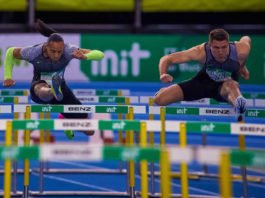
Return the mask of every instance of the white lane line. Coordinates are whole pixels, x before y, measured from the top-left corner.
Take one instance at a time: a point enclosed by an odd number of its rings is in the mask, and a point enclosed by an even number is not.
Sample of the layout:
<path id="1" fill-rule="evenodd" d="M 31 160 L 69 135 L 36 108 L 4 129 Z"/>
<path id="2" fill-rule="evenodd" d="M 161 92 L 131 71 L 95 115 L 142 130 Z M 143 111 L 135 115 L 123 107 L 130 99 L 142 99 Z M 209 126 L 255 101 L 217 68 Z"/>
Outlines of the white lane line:
<path id="1" fill-rule="evenodd" d="M 265 188 L 264 184 L 260 184 L 252 183 L 248 182 L 248 185 L 253 186 L 257 188 L 260 188 L 265 189 Z"/>
<path id="2" fill-rule="evenodd" d="M 220 196 L 219 195 L 219 194 L 212 192 L 204 190 L 198 189 L 199 188 L 190 187 L 189 185 L 189 189 L 193 190 L 198 192 L 207 193 L 210 195 Z M 82 165 L 82 167 L 86 168 L 84 167 L 90 167 L 92 166 L 81 164 L 81 165 L 77 163 L 68 163 L 67 161 L 67 164 L 70 164 L 81 167 Z M 180 185 L 173 183 L 172 184 L 173 186 L 181 188 L 180 187 Z M 160 180 L 156 179 L 154 180 L 158 183 L 160 183 Z M 140 176 L 138 175 L 136 175 L 136 178 L 140 179 Z M 65 163 L 64 161 L 60 161 L 60 163 Z M 96 168 L 100 168 L 102 167 L 94 166 Z M 112 170 L 110 169 L 105 169 L 108 170 Z"/>
<path id="3" fill-rule="evenodd" d="M 117 192 L 119 191 L 114 191 L 110 189 L 97 186 L 84 183 L 68 179 L 60 177 L 47 175 L 44 175 L 44 178 L 46 178 L 50 179 L 64 182 L 73 184 L 86 187 L 92 188 L 104 191 L 111 192 Z M 32 173 L 32 175 L 36 176 L 40 176 L 39 175 L 38 173 Z"/>
<path id="4" fill-rule="evenodd" d="M 96 166 L 90 165 L 79 163 L 72 162 L 66 161 L 57 160 L 53 160 L 49 162 L 61 163 L 75 166 L 83 168 L 98 168 L 100 167 Z M 102 168 L 101 168 L 99 169 L 106 170 L 112 170 L 114 169 Z"/>
<path id="5" fill-rule="evenodd" d="M 219 194 L 212 192 L 204 190 L 198 189 L 199 188 L 190 187 L 189 185 L 189 189 L 199 192 L 206 193 L 210 195 L 219 196 Z M 172 186 L 180 188 L 182 187 L 180 185 L 175 183 L 171 183 L 172 185 Z M 160 183 L 160 180 L 156 179 L 155 180 L 156 183 Z M 138 175 L 135 176 L 139 179 L 142 178 Z"/>

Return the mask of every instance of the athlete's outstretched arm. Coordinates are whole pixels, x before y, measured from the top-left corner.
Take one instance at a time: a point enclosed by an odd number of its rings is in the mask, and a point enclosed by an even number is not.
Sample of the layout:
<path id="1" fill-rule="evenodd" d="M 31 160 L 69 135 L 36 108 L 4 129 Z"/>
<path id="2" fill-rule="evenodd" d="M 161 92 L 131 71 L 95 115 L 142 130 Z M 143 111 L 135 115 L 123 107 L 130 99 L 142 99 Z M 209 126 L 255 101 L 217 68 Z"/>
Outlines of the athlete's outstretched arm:
<path id="1" fill-rule="evenodd" d="M 251 48 L 251 38 L 248 36 L 243 36 L 239 41 L 237 44 L 238 46 L 238 55 L 241 66 L 240 71 L 239 69 L 239 74 L 246 80 L 248 80 L 250 76 L 249 72 L 246 66 L 246 62 L 250 52 Z"/>
<path id="2" fill-rule="evenodd" d="M 16 58 L 17 59 L 21 59 L 21 48 L 20 48 L 11 47 L 7 49 L 5 58 L 4 63 L 4 77 L 3 86 L 7 87 L 15 85 L 15 81 L 13 80 L 12 79 L 12 74 L 13 66 Z"/>
<path id="3" fill-rule="evenodd" d="M 78 49 L 74 51 L 72 55 L 74 58 L 84 60 L 100 60 L 104 58 L 104 53 L 102 51 L 96 50 L 82 49 Z"/>
<path id="4" fill-rule="evenodd" d="M 167 72 L 168 68 L 171 64 L 176 63 L 181 64 L 179 63 L 184 63 L 192 61 L 196 61 L 203 62 L 204 56 L 205 56 L 203 44 L 196 46 L 191 48 L 187 50 L 177 52 L 167 55 L 163 56 L 160 60 L 159 64 L 159 68 L 160 80 L 165 83 L 171 82 L 173 79 Z"/>
<path id="5" fill-rule="evenodd" d="M 251 46 L 251 38 L 248 36 L 244 36 L 240 38 L 239 42 L 242 42 L 248 45 L 250 50 Z"/>

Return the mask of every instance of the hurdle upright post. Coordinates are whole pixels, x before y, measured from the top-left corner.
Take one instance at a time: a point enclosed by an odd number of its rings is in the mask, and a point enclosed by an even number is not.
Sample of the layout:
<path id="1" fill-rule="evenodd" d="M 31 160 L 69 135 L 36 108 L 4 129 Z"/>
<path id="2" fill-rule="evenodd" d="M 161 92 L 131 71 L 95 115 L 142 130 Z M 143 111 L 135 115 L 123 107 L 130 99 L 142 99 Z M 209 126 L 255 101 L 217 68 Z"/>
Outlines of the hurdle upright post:
<path id="1" fill-rule="evenodd" d="M 11 178 L 12 164 L 12 160 L 10 159 L 6 159 L 4 162 L 4 198 L 10 198 L 11 190 Z M 12 144 L 12 121 L 7 121 L 6 127 L 5 140 L 5 146 L 11 146 Z"/>
<path id="2" fill-rule="evenodd" d="M 27 159 L 25 159 L 24 162 L 24 190 L 23 194 L 24 198 L 27 198 L 29 194 L 29 177 L 30 165 L 30 161 Z M 29 146 L 30 144 L 30 130 L 25 130 L 24 135 L 24 144 L 25 146 Z M 26 106 L 26 111 L 24 116 L 26 120 L 31 118 L 31 108 L 30 106 Z"/>
<path id="3" fill-rule="evenodd" d="M 222 152 L 220 158 L 219 172 L 220 180 L 219 185 L 220 183 L 220 190 L 221 198 L 228 198 L 232 197 L 231 180 L 231 174 L 230 161 L 230 157 L 229 153 L 225 152 Z"/>
<path id="4" fill-rule="evenodd" d="M 240 167 L 242 178 L 242 182 L 243 188 L 244 198 L 248 198 L 248 189 L 247 168 L 243 166 Z M 243 151 L 246 150 L 246 146 L 245 135 L 240 134 L 238 137 L 239 147 L 239 149 Z M 244 123 L 244 120 L 243 120 L 238 123 Z"/>
<path id="5" fill-rule="evenodd" d="M 17 160 L 14 160 L 13 163 L 13 192 L 16 193 L 17 191 L 17 179 L 18 169 L 18 165 Z M 14 136 L 13 138 L 15 147 L 16 146 L 18 146 L 18 139 L 19 133 L 18 135 L 18 130 L 14 130 Z M 14 120 L 18 120 L 19 118 L 19 114 L 18 112 L 14 112 Z M 18 97 L 14 97 L 14 103 L 15 105 L 19 103 Z"/>
<path id="6" fill-rule="evenodd" d="M 154 166 L 155 166 L 154 162 L 151 162 L 150 165 L 150 178 L 151 176 L 150 182 L 151 194 L 154 194 L 155 192 L 155 170 Z M 154 131 L 149 131 L 149 140 L 150 146 L 154 146 Z M 154 99 L 155 98 L 149 97 L 149 101 L 148 102 L 149 106 L 154 106 Z M 149 112 L 149 120 L 154 120 L 154 114 L 150 114 Z"/>
<path id="7" fill-rule="evenodd" d="M 170 198 L 171 196 L 171 189 L 170 185 L 171 183 L 170 168 L 169 153 L 167 149 L 163 146 L 162 147 L 160 157 L 160 163 L 161 171 L 160 178 L 161 194 L 161 198 Z"/>
<path id="8" fill-rule="evenodd" d="M 140 167 L 141 183 L 141 198 L 148 198 L 148 164 L 146 160 L 142 160 L 140 163 Z M 147 127 L 145 122 L 141 122 L 140 131 L 140 144 L 141 148 L 143 148 L 147 146 Z"/>
<path id="9" fill-rule="evenodd" d="M 160 140 L 160 145 L 165 145 L 166 143 L 166 137 L 165 139 L 166 134 L 165 136 L 166 131 L 165 120 L 165 116 L 166 112 L 165 107 L 161 107 L 160 110 L 160 117 L 161 125 Z"/>
<path id="10" fill-rule="evenodd" d="M 41 159 L 40 164 L 39 172 L 40 170 L 39 185 L 39 192 L 42 193 L 43 193 L 43 189 L 44 181 L 43 177 L 44 169 L 44 163 Z M 45 131 L 41 129 L 39 132 L 40 132 L 39 137 L 39 145 L 42 145 L 45 141 L 44 132 Z M 45 117 L 44 118 L 44 114 L 42 111 L 39 116 L 42 121 Z"/>
<path id="11" fill-rule="evenodd" d="M 45 130 L 45 134 L 44 141 L 47 143 L 49 143 L 51 138 L 51 134 L 50 130 Z M 46 112 L 45 115 L 46 113 L 46 119 L 51 119 L 51 115 L 50 112 Z M 45 169 L 48 170 L 49 168 L 49 164 L 48 160 L 45 164 Z"/>
<path id="12" fill-rule="evenodd" d="M 123 132 L 122 130 L 118 130 L 118 143 L 122 145 L 123 143 Z M 121 160 L 119 163 L 119 169 L 121 173 L 122 171 L 122 164 L 123 164 Z M 122 113 L 118 113 L 118 119 L 121 120 L 123 119 L 123 117 Z M 130 104 L 126 104 L 130 102 L 128 100 L 126 97 L 125 100 L 125 105 L 129 105 Z M 120 89 L 118 92 L 118 96 L 122 96 L 122 92 Z M 120 105 L 122 104 L 117 104 Z"/>
<path id="13" fill-rule="evenodd" d="M 181 174 L 180 172 L 181 178 L 181 186 L 182 198 L 187 198 L 189 197 L 188 186 L 188 168 L 187 163 L 181 162 L 180 165 Z M 187 146 L 187 137 L 186 132 L 187 134 L 186 124 L 184 123 L 180 123 L 179 141 L 181 149 L 182 148 L 186 148 Z"/>
<path id="14" fill-rule="evenodd" d="M 134 198 L 135 196 L 135 169 L 134 162 L 133 160 L 129 160 L 128 164 L 128 168 L 127 172 L 129 177 L 129 193 L 131 198 Z M 134 144 L 134 131 L 132 130 L 128 130 L 130 131 L 126 131 L 126 138 L 127 146 L 133 146 Z M 134 114 L 133 107 L 129 107 L 128 119 L 131 120 L 135 119 L 134 118 Z"/>

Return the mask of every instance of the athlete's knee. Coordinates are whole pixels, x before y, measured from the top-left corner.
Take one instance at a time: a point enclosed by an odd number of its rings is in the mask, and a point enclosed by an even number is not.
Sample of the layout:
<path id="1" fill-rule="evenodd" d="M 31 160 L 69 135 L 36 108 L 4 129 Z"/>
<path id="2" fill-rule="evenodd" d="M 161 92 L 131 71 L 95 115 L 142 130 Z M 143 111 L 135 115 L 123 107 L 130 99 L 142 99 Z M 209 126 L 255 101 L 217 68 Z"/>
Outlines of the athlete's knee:
<path id="1" fill-rule="evenodd" d="M 221 91 L 223 93 L 228 93 L 239 88 L 239 86 L 238 82 L 237 82 L 233 80 L 227 80 L 229 81 L 225 81 L 223 84 Z"/>
<path id="2" fill-rule="evenodd" d="M 43 91 L 42 88 L 49 88 L 48 84 L 44 83 L 39 83 L 35 85 L 33 89 L 34 93 L 37 95 L 38 95 Z"/>
<path id="3" fill-rule="evenodd" d="M 160 91 L 156 93 L 155 98 L 154 96 L 154 101 L 156 105 L 163 106 L 168 105 L 168 103 L 167 103 L 163 94 L 163 90 L 161 88 Z"/>
<path id="4" fill-rule="evenodd" d="M 42 100 L 42 101 L 47 102 L 53 99 L 53 96 L 48 85 L 45 83 L 39 83 L 35 85 L 33 90 L 34 90 L 35 95 Z"/>
<path id="5" fill-rule="evenodd" d="M 237 82 L 234 80 L 229 80 L 223 83 L 225 84 L 222 85 L 225 85 L 223 86 L 229 89 L 234 88 L 238 88 L 239 86 L 238 82 Z"/>

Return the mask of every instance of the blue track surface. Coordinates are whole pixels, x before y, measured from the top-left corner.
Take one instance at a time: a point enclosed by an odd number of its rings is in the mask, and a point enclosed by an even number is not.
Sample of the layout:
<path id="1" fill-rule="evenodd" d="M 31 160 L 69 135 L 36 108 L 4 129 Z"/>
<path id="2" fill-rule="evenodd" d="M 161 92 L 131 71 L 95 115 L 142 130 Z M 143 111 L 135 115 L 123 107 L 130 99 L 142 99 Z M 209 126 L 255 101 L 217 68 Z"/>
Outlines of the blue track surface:
<path id="1" fill-rule="evenodd" d="M 44 178 L 44 190 L 48 190 L 84 191 L 100 191 L 105 192 L 126 191 L 126 178 L 124 174 L 45 174 Z M 88 84 L 82 83 L 71 83 L 69 87 L 76 88 L 99 89 L 130 89 L 133 95 L 153 95 L 158 89 L 162 87 L 160 83 L 93 83 Z M 198 180 L 189 180 L 189 193 L 192 194 L 212 196 L 219 196 L 219 186 L 217 178 L 208 178 L 204 177 Z M 55 160 L 49 164 L 49 168 L 78 168 L 93 169 L 98 168 L 115 169 L 119 166 L 118 162 L 85 163 L 83 162 L 69 162 L 59 161 Z M 207 144 L 217 146 L 238 147 L 238 136 L 234 135 L 221 135 L 209 134 L 207 137 Z M 193 121 L 191 120 L 230 122 L 235 122 L 234 118 L 197 116 L 185 116 L 167 116 L 167 120 L 182 120 Z M 249 197 L 263 198 L 265 193 L 265 182 L 258 183 L 248 182 Z M 246 141 L 247 148 L 252 148 L 265 149 L 265 137 L 247 136 Z M 188 145 L 202 145 L 202 138 L 200 134 L 188 134 Z M 30 180 L 30 190 L 37 191 L 39 188 L 39 173 L 32 173 Z M 237 181 L 233 183 L 233 197 L 243 197 L 242 182 Z M 265 86 L 241 86 L 244 92 L 265 92 Z M 169 133 L 166 138 L 167 144 L 178 144 L 178 134 Z M 68 141 L 62 131 L 52 132 L 57 142 L 62 141 Z M 265 178 L 265 170 L 258 170 L 248 169 L 248 174 Z M 172 189 L 174 193 L 180 193 L 180 183 L 177 178 L 172 181 Z M 199 171 L 203 171 L 203 166 L 196 163 L 189 165 L 189 172 Z M 85 142 L 88 141 L 87 136 L 76 132 L 75 142 L 81 141 Z M 17 83 L 14 89 L 29 89 L 29 83 Z M 23 191 L 23 176 L 19 174 L 18 181 L 18 190 Z M 249 119 L 245 122 L 252 123 L 265 123 L 265 119 Z M 209 166 L 209 173 L 215 174 L 219 172 L 217 166 Z M 140 182 L 140 176 L 136 173 L 136 190 L 139 190 Z M 137 115 L 134 119 L 147 119 L 148 115 Z M 39 167 L 39 162 L 32 161 L 31 168 L 35 168 Z M 172 165 L 172 171 L 179 171 L 179 165 Z M 159 178 L 156 178 L 156 192 L 160 187 Z M 233 167 L 233 173 L 240 173 L 239 167 Z M 159 133 L 156 133 L 154 142 L 159 143 Z M 1 114 L 0 118 L 11 118 L 14 116 Z M 3 143 L 4 137 L 4 133 L 0 132 L 0 139 Z M 1 189 L 3 178 L 0 174 L 0 187 Z M 19 167 L 23 168 L 23 163 L 19 161 Z M 57 114 L 52 114 L 52 118 L 57 118 Z M 155 167 L 158 171 L 159 167 L 157 163 Z M 3 164 L 1 161 L 0 166 L 3 170 Z M 113 119 L 118 118 L 114 114 Z M 117 141 L 117 134 L 115 138 Z"/>

